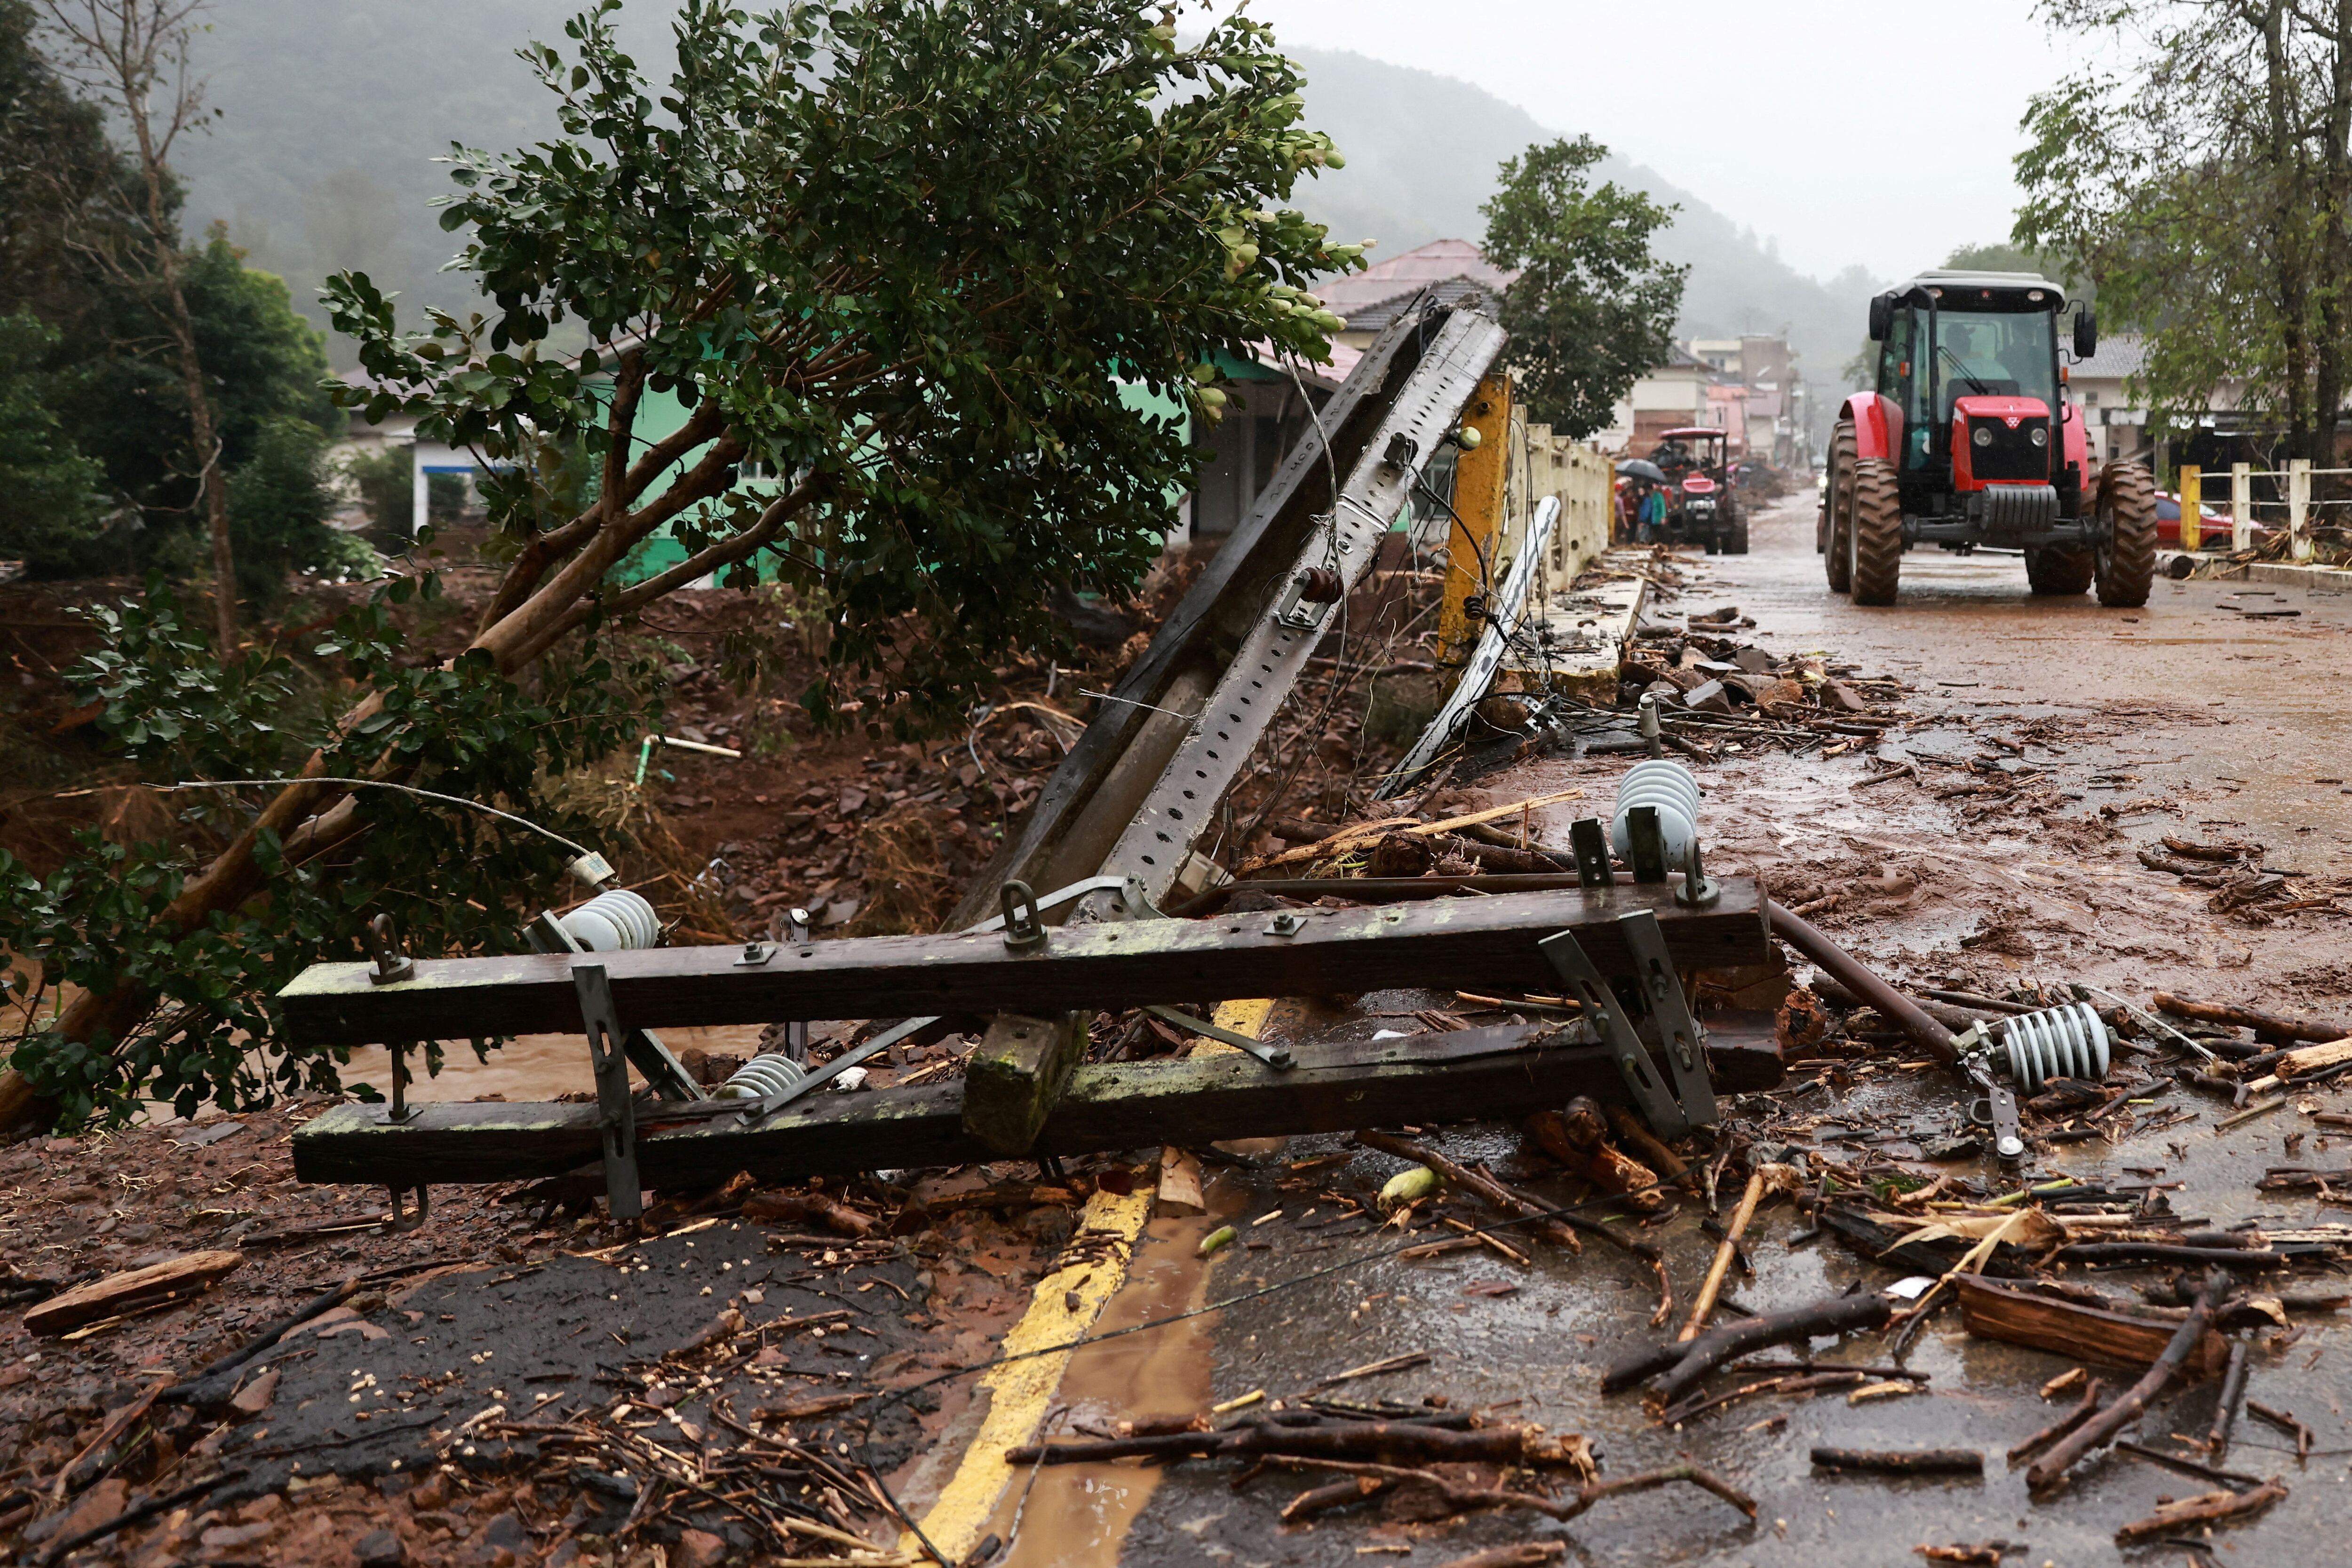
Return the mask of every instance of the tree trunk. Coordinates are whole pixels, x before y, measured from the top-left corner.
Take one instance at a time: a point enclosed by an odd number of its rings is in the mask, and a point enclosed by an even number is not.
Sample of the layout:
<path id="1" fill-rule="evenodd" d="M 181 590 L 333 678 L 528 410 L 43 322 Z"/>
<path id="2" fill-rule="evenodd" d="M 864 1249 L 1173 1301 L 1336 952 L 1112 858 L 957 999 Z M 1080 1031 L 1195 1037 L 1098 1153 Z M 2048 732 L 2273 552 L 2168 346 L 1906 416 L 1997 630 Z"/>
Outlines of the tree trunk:
<path id="1" fill-rule="evenodd" d="M 511 680 L 578 627 L 605 571 L 642 537 L 692 504 L 725 489 L 727 470 L 742 454 L 741 443 L 731 434 L 709 431 L 699 420 L 648 448 L 633 467 L 623 488 L 633 497 L 687 449 L 719 435 L 701 459 L 644 509 L 627 513 L 625 495 L 608 491 L 591 510 L 557 533 L 585 541 L 561 564 L 520 561 L 509 570 L 548 580 L 515 599 L 512 609 L 476 634 L 468 649 L 488 651 L 499 674 Z M 344 841 L 360 828 L 356 801 L 345 786 L 318 782 L 289 786 L 275 795 L 256 820 L 184 886 L 156 923 L 174 932 L 194 929 L 215 913 L 235 911 L 264 890 L 266 877 L 255 853 L 265 831 L 280 836 L 289 863 L 300 864 Z M 143 985 L 124 981 L 104 993 L 84 993 L 67 1007 L 54 1031 L 64 1040 L 113 1047 L 152 1013 L 156 995 Z M 759 524 L 703 553 L 724 565 L 740 559 L 811 505 L 821 488 L 812 480 L 771 502 Z M 0 1133 L 55 1113 L 19 1071 L 0 1069 Z M 373 694 L 341 718 L 337 729 L 346 734 L 379 709 L 381 699 Z M 303 766 L 305 775 L 324 771 L 324 754 L 314 752 Z M 636 608 L 625 594 L 614 604 L 623 611 Z M 614 441 L 625 444 L 626 427 L 614 430 Z M 633 418 L 633 404 L 616 417 Z"/>
<path id="2" fill-rule="evenodd" d="M 2310 304 L 2308 283 L 2309 254 L 2298 237 L 2308 194 L 2289 100 L 2294 66 L 2286 46 L 2286 0 L 2269 0 L 2258 24 L 2263 49 L 2269 151 L 2273 168 L 2274 274 L 2277 289 L 2290 455 L 2312 457 Z"/>
<path id="3" fill-rule="evenodd" d="M 2336 0 L 2327 28 L 2328 91 L 2322 149 L 2321 206 L 2325 277 L 2341 280 L 2352 267 L 2352 236 L 2347 236 L 2347 216 L 2352 216 L 2352 0 Z M 2336 438 L 2344 393 L 2345 319 L 2339 288 L 2332 287 L 2321 291 L 2317 371 L 2315 380 L 2315 467 L 2326 471 L 2337 467 Z M 2320 479 L 2321 496 L 2326 498 L 2340 487 L 2332 476 Z"/>
<path id="4" fill-rule="evenodd" d="M 148 120 L 145 102 L 134 99 L 126 82 L 126 110 L 138 143 L 146 190 L 150 244 L 164 294 L 188 407 L 192 445 L 198 468 L 200 488 L 210 535 L 215 579 L 215 632 L 217 654 L 225 664 L 235 656 L 237 644 L 236 588 L 225 477 L 221 470 L 218 438 L 191 312 L 185 300 L 177 239 L 164 205 L 166 169 Z"/>

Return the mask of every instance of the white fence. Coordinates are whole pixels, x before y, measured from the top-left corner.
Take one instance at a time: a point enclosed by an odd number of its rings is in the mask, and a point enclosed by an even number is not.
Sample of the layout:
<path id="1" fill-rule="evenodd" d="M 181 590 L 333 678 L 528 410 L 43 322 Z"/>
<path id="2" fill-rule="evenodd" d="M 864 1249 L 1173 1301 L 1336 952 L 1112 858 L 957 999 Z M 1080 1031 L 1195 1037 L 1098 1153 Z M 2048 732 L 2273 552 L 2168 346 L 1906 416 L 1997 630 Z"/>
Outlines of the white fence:
<path id="1" fill-rule="evenodd" d="M 2257 507 L 2281 510 L 2288 538 L 2290 560 L 2311 560 L 2315 553 L 2311 531 L 2315 511 L 2329 507 L 2352 507 L 2352 498 L 2315 503 L 2312 500 L 2312 480 L 2315 477 L 2352 476 L 2352 468 L 2315 470 L 2307 459 L 2292 459 L 2284 470 L 2256 470 L 2244 462 L 2231 465 L 2229 516 L 2232 551 L 2252 549 Z M 2181 549 L 2192 551 L 2203 544 L 2202 492 L 2203 470 L 2184 464 L 2179 476 L 2181 514 Z M 2284 483 L 2284 499 L 2258 502 L 2252 498 L 2252 482 L 2258 478 Z"/>

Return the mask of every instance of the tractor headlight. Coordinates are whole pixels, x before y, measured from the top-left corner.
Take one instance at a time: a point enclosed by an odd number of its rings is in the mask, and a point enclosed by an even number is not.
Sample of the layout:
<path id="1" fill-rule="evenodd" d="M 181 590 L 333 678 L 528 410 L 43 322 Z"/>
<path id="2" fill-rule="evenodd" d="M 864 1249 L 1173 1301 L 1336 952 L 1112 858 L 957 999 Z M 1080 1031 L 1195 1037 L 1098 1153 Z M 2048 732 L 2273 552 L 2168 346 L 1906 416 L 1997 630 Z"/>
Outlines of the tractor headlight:
<path id="1" fill-rule="evenodd" d="M 1971 438 L 1974 444 L 1979 447 L 1988 447 L 1991 443 L 1992 438 L 1990 427 L 1979 425 L 1974 431 Z"/>
<path id="2" fill-rule="evenodd" d="M 2048 434 L 2046 428 L 2038 426 L 2031 430 L 2030 436 L 2031 443 L 2038 447 L 2047 446 Z"/>

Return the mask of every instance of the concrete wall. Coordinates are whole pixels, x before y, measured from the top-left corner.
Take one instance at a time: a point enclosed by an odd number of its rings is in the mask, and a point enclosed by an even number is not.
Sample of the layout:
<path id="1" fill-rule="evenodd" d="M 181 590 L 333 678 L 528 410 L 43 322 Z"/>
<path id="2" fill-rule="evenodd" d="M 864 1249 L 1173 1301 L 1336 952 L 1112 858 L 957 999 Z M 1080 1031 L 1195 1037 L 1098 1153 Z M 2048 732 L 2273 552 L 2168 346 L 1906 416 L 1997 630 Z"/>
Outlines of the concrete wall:
<path id="1" fill-rule="evenodd" d="M 1513 559 L 1524 546 L 1536 505 L 1546 496 L 1559 497 L 1561 509 L 1548 551 L 1547 567 L 1554 588 L 1562 587 L 1610 545 L 1614 464 L 1596 445 L 1555 434 L 1548 424 L 1514 423 L 1513 449 L 1506 480 L 1505 514 L 1496 560 Z"/>

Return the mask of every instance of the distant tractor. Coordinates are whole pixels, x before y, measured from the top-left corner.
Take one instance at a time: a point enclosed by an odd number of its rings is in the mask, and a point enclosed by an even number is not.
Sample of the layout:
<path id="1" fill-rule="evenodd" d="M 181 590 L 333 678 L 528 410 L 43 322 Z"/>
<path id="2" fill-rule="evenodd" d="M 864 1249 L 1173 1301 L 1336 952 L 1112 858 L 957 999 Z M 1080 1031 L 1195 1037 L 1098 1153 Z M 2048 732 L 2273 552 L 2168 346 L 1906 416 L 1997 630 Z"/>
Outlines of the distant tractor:
<path id="1" fill-rule="evenodd" d="M 1876 390 L 1849 397 L 1834 427 L 1817 533 L 1830 586 L 1864 605 L 1895 603 L 1904 552 L 1921 543 L 1964 554 L 1980 546 L 2021 549 L 2032 592 L 2073 596 L 2095 586 L 2101 604 L 2133 608 L 2147 601 L 2154 575 L 2158 515 L 2153 475 L 2140 465 L 2118 461 L 2091 472 L 2081 410 L 2066 399 L 2055 327 L 2064 291 L 2033 274 L 1930 270 L 1871 301 L 1869 330 L 1878 348 Z M 2078 361 L 2095 352 L 2096 326 L 2089 307 L 2074 311 L 2071 348 Z"/>
<path id="2" fill-rule="evenodd" d="M 1667 529 L 1671 539 L 1703 544 L 1707 553 L 1745 554 L 1748 552 L 1748 522 L 1736 495 L 1728 455 L 1728 431 L 1711 427 L 1682 427 L 1664 431 L 1649 459 L 1667 475 Z"/>

